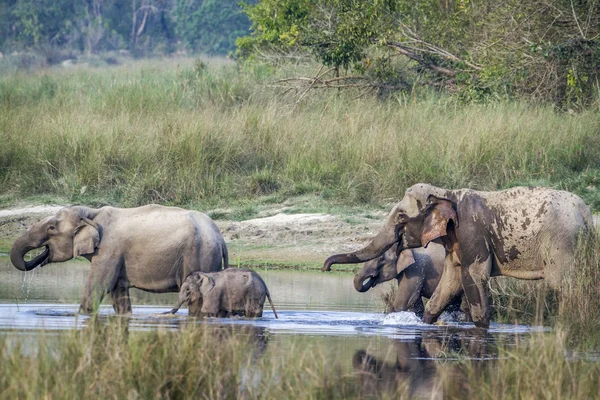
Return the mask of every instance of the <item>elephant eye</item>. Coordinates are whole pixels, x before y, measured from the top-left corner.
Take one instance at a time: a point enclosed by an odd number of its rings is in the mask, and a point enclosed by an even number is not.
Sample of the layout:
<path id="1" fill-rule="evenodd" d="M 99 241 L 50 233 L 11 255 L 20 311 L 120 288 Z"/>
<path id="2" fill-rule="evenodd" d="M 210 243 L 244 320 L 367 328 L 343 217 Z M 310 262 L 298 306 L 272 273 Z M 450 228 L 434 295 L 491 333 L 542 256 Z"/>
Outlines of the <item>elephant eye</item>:
<path id="1" fill-rule="evenodd" d="M 51 232 L 52 232 L 56 231 L 56 227 L 52 225 L 48 227 L 48 231 Z"/>

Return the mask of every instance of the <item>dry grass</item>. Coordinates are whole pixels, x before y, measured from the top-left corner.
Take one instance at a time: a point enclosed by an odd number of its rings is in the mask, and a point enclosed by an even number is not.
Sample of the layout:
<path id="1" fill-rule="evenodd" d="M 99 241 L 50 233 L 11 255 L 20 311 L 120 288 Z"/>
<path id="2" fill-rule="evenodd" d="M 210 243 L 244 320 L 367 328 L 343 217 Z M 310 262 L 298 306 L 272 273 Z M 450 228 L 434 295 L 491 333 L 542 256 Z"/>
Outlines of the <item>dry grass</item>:
<path id="1" fill-rule="evenodd" d="M 74 202 L 107 202 L 128 206 L 153 202 L 184 205 L 213 204 L 275 193 L 282 198 L 310 192 L 347 205 L 399 199 L 406 187 L 421 181 L 448 187 L 498 188 L 521 183 L 540 183 L 575 190 L 594 207 L 600 207 L 600 196 L 595 186 L 600 182 L 600 121 L 593 111 L 572 116 L 521 103 L 502 103 L 461 106 L 451 100 L 430 95 L 353 100 L 350 94 L 316 93 L 296 107 L 295 98 L 278 94 L 264 85 L 289 71 L 272 71 L 268 66 L 223 64 L 159 61 L 102 69 L 53 70 L 0 77 L 0 181 L 3 190 L 22 196 L 50 193 Z"/>

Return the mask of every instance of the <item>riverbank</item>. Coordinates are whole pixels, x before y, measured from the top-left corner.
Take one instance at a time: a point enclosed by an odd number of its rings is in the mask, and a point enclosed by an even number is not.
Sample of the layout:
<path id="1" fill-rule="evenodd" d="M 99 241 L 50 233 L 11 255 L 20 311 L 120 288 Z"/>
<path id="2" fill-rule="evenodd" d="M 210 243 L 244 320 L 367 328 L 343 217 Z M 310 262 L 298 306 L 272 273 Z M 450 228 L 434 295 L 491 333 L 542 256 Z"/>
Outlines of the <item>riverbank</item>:
<path id="1" fill-rule="evenodd" d="M 331 254 L 356 250 L 364 245 L 381 228 L 388 210 L 370 208 L 344 207 L 319 204 L 318 200 L 305 196 L 288 199 L 285 203 L 253 206 L 254 211 L 251 217 L 245 219 L 241 208 L 202 210 L 212 216 L 228 244 L 230 265 L 238 267 L 281 269 L 305 269 L 320 270 L 325 259 Z M 47 216 L 55 214 L 63 205 L 28 205 L 23 204 L 0 210 L 0 252 L 8 252 L 14 240 L 26 231 L 27 227 Z M 335 270 L 351 272 L 357 270 L 361 265 L 338 265 Z M 235 215 L 240 221 L 227 218 Z"/>

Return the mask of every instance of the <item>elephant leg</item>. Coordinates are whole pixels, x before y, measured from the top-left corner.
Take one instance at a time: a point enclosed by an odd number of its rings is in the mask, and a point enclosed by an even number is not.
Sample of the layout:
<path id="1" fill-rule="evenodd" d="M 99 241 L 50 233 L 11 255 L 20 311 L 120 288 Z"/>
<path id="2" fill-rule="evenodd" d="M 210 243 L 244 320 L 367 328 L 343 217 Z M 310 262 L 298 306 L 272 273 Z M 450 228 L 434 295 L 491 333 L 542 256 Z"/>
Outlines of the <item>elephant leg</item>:
<path id="1" fill-rule="evenodd" d="M 491 271 L 492 263 L 492 257 L 490 254 L 485 262 L 477 259 L 473 262 L 461 268 L 462 282 L 462 286 L 469 305 L 471 318 L 476 326 L 482 328 L 488 328 L 490 323 L 489 318 L 489 287 L 488 283 Z"/>
<path id="2" fill-rule="evenodd" d="M 414 305 L 418 310 L 418 303 L 422 304 L 421 294 L 424 280 L 424 274 L 422 268 L 415 265 L 413 265 L 399 274 L 398 279 L 398 288 L 394 302 L 392 311 L 395 312 L 406 311 L 413 308 Z"/>
<path id="3" fill-rule="evenodd" d="M 112 298 L 113 306 L 115 313 L 119 315 L 126 315 L 132 313 L 131 303 L 129 293 L 129 288 L 117 284 L 110 293 Z"/>
<path id="4" fill-rule="evenodd" d="M 422 299 L 418 299 L 413 305 L 413 306 L 409 308 L 409 311 L 416 313 L 414 314 L 420 318 L 424 316 L 425 307 Z"/>
<path id="5" fill-rule="evenodd" d="M 473 322 L 472 318 L 471 317 L 471 313 L 468 301 L 465 294 L 463 293 L 461 297 L 460 308 L 464 314 L 464 318 L 465 322 Z"/>
<path id="6" fill-rule="evenodd" d="M 104 297 L 116 284 L 118 267 L 115 263 L 108 260 L 103 260 L 96 257 L 92 259 L 90 274 L 85 287 L 82 302 L 80 306 L 80 312 L 89 314 L 97 310 Z"/>
<path id="7" fill-rule="evenodd" d="M 457 260 L 452 254 L 448 254 L 445 259 L 443 272 L 439 283 L 432 296 L 425 307 L 425 312 L 423 317 L 423 321 L 430 324 L 436 321 L 439 316 L 444 310 L 448 304 L 460 294 L 462 290 L 461 284 L 460 265 Z"/>

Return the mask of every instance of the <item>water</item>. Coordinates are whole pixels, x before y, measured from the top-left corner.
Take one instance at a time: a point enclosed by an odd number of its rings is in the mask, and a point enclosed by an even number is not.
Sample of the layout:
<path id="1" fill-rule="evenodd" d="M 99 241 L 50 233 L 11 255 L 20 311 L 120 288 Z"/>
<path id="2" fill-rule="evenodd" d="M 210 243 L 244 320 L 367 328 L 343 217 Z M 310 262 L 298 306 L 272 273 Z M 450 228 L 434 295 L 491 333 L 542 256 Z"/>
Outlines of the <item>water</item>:
<path id="1" fill-rule="evenodd" d="M 300 339 L 309 343 L 325 344 L 327 356 L 336 358 L 340 364 L 359 372 L 357 375 L 368 394 L 379 395 L 402 384 L 408 384 L 414 397 L 435 398 L 439 385 L 434 384 L 442 368 L 449 368 L 453 361 L 469 359 L 485 363 L 497 358 L 497 345 L 512 346 L 544 328 L 493 323 L 487 333 L 477 329 L 471 324 L 458 322 L 447 316 L 442 325 L 426 325 L 412 313 L 407 312 L 384 315 L 381 294 L 389 289 L 388 283 L 364 293 L 354 291 L 351 274 L 296 271 L 258 271 L 269 288 L 279 316 L 275 318 L 267 302 L 263 318 L 255 320 L 214 318 L 197 321 L 188 321 L 186 309 L 182 309 L 174 316 L 160 315 L 176 303 L 177 293 L 155 294 L 132 290 L 133 316 L 128 320 L 129 330 L 171 329 L 176 331 L 183 324 L 189 323 L 232 327 L 262 338 L 261 345 L 284 354 Z M 66 330 L 81 329 L 90 321 L 90 317 L 77 314 L 78 306 L 89 271 L 89 263 L 77 261 L 49 265 L 27 273 L 20 272 L 11 266 L 7 256 L 0 256 L 0 335 L 28 335 L 35 332 L 50 335 Z M 111 306 L 106 301 L 101 307 L 100 315 L 108 317 L 114 314 Z"/>

